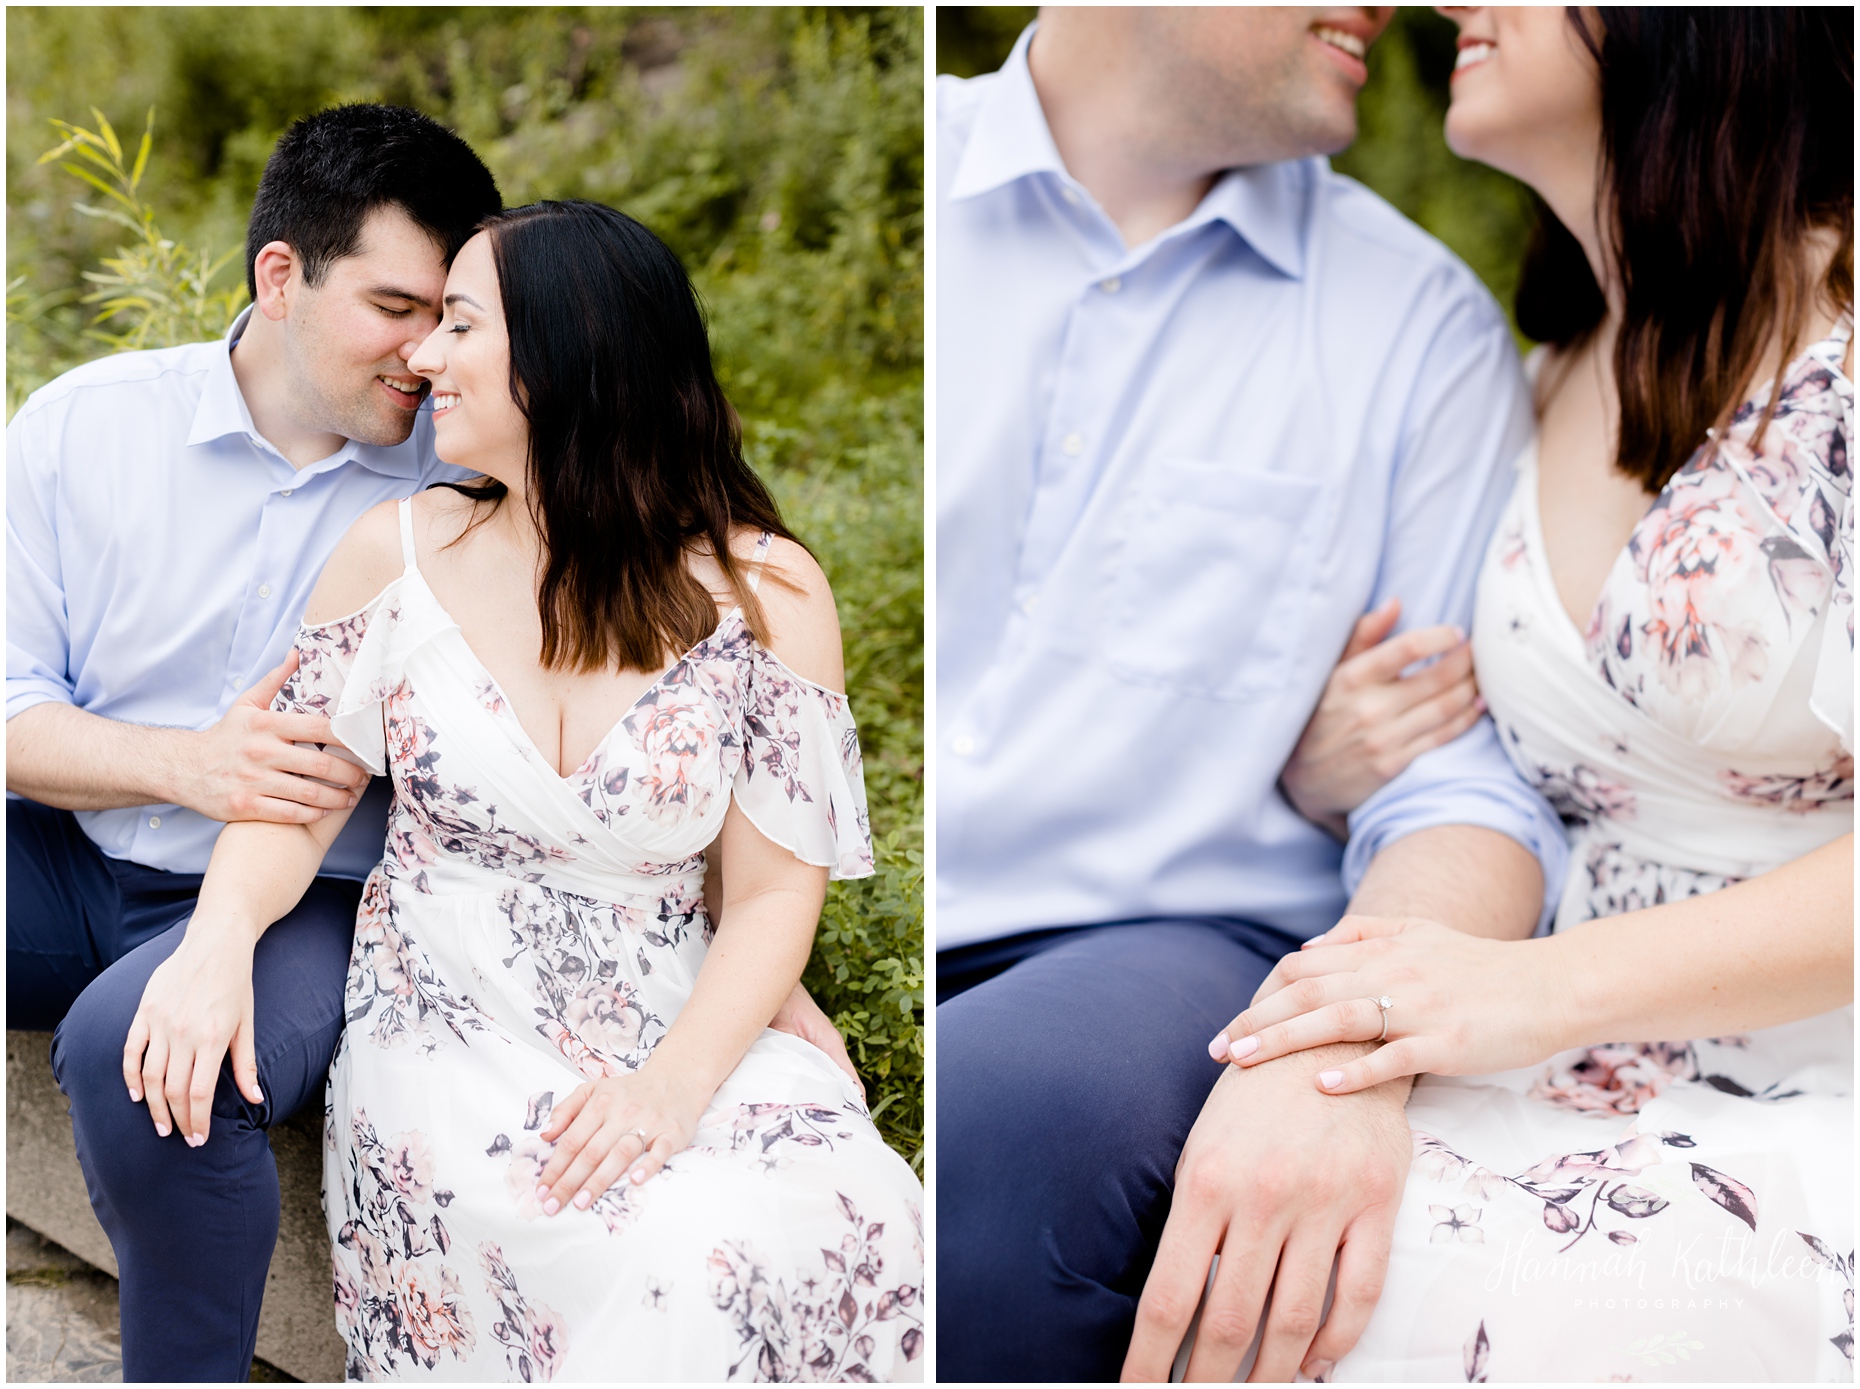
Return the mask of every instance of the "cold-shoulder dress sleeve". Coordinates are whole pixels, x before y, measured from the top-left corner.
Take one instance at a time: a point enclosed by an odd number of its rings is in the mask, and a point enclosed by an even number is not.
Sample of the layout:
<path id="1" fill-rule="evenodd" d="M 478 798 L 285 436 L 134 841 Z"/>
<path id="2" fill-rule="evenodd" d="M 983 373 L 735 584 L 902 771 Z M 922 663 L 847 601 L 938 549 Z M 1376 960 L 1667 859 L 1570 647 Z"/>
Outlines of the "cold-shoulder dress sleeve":
<path id="1" fill-rule="evenodd" d="M 770 652 L 757 645 L 750 661 L 744 708 L 744 757 L 733 786 L 733 798 L 760 832 L 807 863 L 828 868 L 831 880 L 858 878 L 873 874 L 873 854 L 858 737 L 847 697 L 799 677 Z"/>
<path id="2" fill-rule="evenodd" d="M 392 686 L 383 667 L 396 614 L 385 612 L 392 588 L 355 614 L 326 623 L 300 625 L 294 644 L 300 663 L 272 704 L 273 711 L 327 716 L 339 742 L 323 749 L 342 757 L 378 776 L 386 773 L 386 748 L 382 706 Z"/>

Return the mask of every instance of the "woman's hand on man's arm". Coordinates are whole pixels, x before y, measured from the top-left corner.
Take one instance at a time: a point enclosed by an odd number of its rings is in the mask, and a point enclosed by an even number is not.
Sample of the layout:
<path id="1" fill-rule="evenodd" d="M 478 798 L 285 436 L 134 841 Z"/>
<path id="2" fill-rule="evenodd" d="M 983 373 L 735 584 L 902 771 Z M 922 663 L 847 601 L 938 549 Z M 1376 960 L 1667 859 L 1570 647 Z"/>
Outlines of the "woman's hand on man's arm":
<path id="1" fill-rule="evenodd" d="M 1374 1000 L 1389 997 L 1387 1039 L 1375 1051 L 1318 1075 L 1318 1086 L 1339 1095 L 1414 1074 L 1482 1074 L 1541 1062 L 1563 1048 L 1617 1041 L 1671 1041 L 1749 1031 L 1827 1012 L 1852 1000 L 1853 842 L 1851 833 L 1774 871 L 1709 894 L 1585 923 L 1546 939 L 1483 940 L 1425 919 L 1352 916 L 1278 963 L 1249 1007 L 1210 1046 L 1245 1067 L 1312 1046 L 1377 1039 L 1383 1013 Z"/>
<path id="2" fill-rule="evenodd" d="M 1461 630 L 1445 625 L 1420 628 L 1389 638 L 1402 609 L 1394 598 L 1360 618 L 1281 777 L 1281 787 L 1297 811 L 1341 840 L 1348 837 L 1347 816 L 1424 752 L 1452 741 L 1475 724 L 1485 709 L 1474 682 L 1470 646 Z M 1401 672 L 1416 662 L 1438 657 L 1432 664 L 1405 677 Z"/>

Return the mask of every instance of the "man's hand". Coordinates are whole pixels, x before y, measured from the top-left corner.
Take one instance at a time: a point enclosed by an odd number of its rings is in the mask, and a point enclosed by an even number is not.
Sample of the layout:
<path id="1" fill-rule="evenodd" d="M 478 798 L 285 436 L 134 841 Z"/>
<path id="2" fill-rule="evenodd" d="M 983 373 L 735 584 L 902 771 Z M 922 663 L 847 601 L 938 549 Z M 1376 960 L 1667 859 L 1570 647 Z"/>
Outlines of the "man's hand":
<path id="1" fill-rule="evenodd" d="M 1397 1212 L 1413 1150 L 1405 1116 L 1406 1080 L 1342 1098 L 1321 1094 L 1312 1081 L 1314 1071 L 1363 1054 L 1356 1044 L 1302 1052 L 1249 1070 L 1229 1067 L 1211 1092 L 1178 1161 L 1172 1208 L 1141 1300 L 1122 1379 L 1164 1382 L 1204 1290 L 1213 1258 L 1222 1255 L 1186 1373 L 1190 1381 L 1231 1381 L 1253 1337 L 1269 1288 L 1274 1299 L 1250 1381 L 1289 1381 L 1300 1368 L 1321 1375 L 1355 1344 L 1379 1298 Z M 1329 1319 L 1319 1327 L 1334 1257 L 1340 1255 L 1336 1293 Z"/>
<path id="2" fill-rule="evenodd" d="M 841 1034 L 803 986 L 799 982 L 769 1024 L 772 1029 L 798 1037 L 826 1053 L 830 1060 L 853 1080 L 863 1101 L 865 1094 L 864 1086 L 851 1060 Z"/>
<path id="3" fill-rule="evenodd" d="M 271 712 L 270 705 L 298 665 L 298 654 L 294 649 L 285 661 L 240 697 L 214 727 L 195 735 L 173 801 L 221 822 L 258 820 L 289 824 L 313 824 L 331 811 L 355 806 L 369 774 L 355 764 L 299 743 L 329 744 L 335 741 L 327 717 Z"/>

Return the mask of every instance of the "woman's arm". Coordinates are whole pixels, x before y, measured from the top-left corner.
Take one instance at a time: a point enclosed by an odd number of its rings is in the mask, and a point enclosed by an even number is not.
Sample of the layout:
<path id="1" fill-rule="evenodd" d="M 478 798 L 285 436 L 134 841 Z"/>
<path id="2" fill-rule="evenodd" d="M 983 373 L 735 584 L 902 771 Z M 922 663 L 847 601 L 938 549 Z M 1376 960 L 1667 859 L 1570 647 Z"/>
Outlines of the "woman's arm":
<path id="1" fill-rule="evenodd" d="M 252 955 L 261 934 L 297 904 L 351 814 L 352 804 L 308 825 L 235 821 L 220 831 L 193 914 L 178 948 L 151 975 L 124 1045 L 123 1074 L 132 1102 L 146 1103 L 157 1130 L 165 1138 L 176 1126 L 192 1147 L 208 1138 L 212 1101 L 221 1064 L 230 1047 L 235 1084 L 251 1102 L 264 1102 L 257 1079 L 252 1030 Z M 398 528 L 393 502 L 372 509 L 355 523 L 327 562 L 304 617 L 312 625 L 359 611 L 400 571 Z M 330 751 L 349 763 L 354 760 L 332 745 Z M 359 802 L 367 777 L 353 795 Z"/>
<path id="2" fill-rule="evenodd" d="M 253 1032 L 252 960 L 257 941 L 271 924 L 289 912 L 300 899 L 352 811 L 343 808 L 308 826 L 253 821 L 228 824 L 218 838 L 197 903 L 180 945 L 151 975 L 125 1041 L 123 1071 L 131 1102 L 146 1102 L 156 1129 L 165 1138 L 177 1126 L 190 1146 L 204 1145 L 209 1133 L 213 1097 L 222 1061 L 230 1047 L 234 1082 L 249 1101 L 264 1103 L 256 1072 Z"/>
<path id="3" fill-rule="evenodd" d="M 1827 1012 L 1853 1000 L 1853 836 L 1849 834 L 1773 871 L 1714 893 L 1589 922 L 1551 937 L 1524 941 L 1483 940 L 1425 920 L 1350 917 L 1274 967 L 1252 1006 L 1230 1025 L 1238 1064 L 1249 1066 L 1285 1053 L 1342 1041 L 1375 1041 L 1384 1022 L 1376 997 L 1390 997 L 1385 1046 L 1318 1076 L 1319 1087 L 1340 1095 L 1413 1073 L 1481 1074 L 1535 1064 L 1566 1048 L 1615 1042 L 1684 1040 L 1762 1028 Z"/>
<path id="4" fill-rule="evenodd" d="M 583 1209 L 624 1174 L 636 1185 L 648 1179 L 687 1144 L 712 1097 L 795 989 L 808 959 L 828 880 L 828 869 L 807 864 L 762 834 L 738 805 L 731 804 L 719 842 L 726 864 L 715 936 L 687 1003 L 638 1073 L 583 1084 L 555 1106 L 540 1136 L 557 1146 L 539 1176 L 538 1200 L 551 1216 L 571 1203 Z M 830 689 L 843 689 L 844 678 L 837 615 L 824 575 L 801 547 L 777 540 L 768 559 L 787 583 L 762 585 L 760 592 L 771 631 L 771 648 L 794 672 Z"/>

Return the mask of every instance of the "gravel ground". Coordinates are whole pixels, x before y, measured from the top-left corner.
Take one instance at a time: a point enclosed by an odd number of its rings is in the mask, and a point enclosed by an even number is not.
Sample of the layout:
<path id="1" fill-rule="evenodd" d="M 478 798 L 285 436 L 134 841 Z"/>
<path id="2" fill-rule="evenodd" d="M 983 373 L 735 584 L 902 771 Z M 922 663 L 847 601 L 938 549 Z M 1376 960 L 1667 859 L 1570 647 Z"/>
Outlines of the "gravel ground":
<path id="1" fill-rule="evenodd" d="M 118 1292 L 116 1280 L 10 1218 L 6 1221 L 6 1382 L 11 1383 L 120 1383 L 123 1379 L 118 1321 Z M 291 1377 L 262 1361 L 253 1361 L 252 1381 L 291 1381 Z"/>

